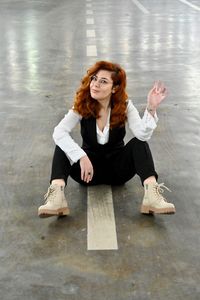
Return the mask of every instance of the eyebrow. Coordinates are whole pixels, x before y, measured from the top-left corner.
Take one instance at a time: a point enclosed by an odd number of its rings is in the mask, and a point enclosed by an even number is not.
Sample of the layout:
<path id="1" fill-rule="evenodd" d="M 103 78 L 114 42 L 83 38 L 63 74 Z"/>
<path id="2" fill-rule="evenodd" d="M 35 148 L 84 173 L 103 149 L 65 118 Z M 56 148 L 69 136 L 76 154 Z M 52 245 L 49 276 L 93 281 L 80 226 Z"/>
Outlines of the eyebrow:
<path id="1" fill-rule="evenodd" d="M 103 77 L 99 77 L 96 75 L 95 74 L 96 77 L 101 79 L 105 79 L 109 81 L 111 79 Z"/>

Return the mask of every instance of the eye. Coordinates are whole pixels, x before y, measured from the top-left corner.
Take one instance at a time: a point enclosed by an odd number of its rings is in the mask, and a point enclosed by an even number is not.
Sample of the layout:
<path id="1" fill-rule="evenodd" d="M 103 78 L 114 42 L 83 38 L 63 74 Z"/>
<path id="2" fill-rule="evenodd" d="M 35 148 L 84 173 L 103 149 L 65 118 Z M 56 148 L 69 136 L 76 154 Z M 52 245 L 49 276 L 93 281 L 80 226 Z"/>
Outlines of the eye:
<path id="1" fill-rule="evenodd" d="M 97 81 L 97 77 L 94 75 L 92 76 L 91 77 L 91 81 Z"/>
<path id="2" fill-rule="evenodd" d="M 107 84 L 108 82 L 106 80 L 102 79 L 100 81 L 101 84 Z"/>

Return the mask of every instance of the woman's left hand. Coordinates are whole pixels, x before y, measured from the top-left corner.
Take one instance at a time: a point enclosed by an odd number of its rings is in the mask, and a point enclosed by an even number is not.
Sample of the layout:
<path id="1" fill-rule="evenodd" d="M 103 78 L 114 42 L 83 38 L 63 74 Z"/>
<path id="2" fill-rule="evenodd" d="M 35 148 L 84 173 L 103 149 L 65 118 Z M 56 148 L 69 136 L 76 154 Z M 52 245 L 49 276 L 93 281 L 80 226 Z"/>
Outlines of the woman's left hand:
<path id="1" fill-rule="evenodd" d="M 149 91 L 147 99 L 149 109 L 156 110 L 157 108 L 167 95 L 167 90 L 163 82 L 161 81 L 156 81 L 154 84 L 153 88 Z"/>

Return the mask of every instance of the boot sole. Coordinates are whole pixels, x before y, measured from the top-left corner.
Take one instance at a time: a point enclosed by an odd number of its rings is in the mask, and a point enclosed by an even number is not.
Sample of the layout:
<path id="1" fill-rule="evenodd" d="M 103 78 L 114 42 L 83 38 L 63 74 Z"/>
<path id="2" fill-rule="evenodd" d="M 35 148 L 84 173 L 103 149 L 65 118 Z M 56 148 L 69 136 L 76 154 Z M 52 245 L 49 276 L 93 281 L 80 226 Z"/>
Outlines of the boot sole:
<path id="1" fill-rule="evenodd" d="M 41 218 L 46 218 L 54 216 L 66 216 L 70 214 L 69 208 L 67 206 L 66 208 L 62 208 L 57 210 L 51 210 L 45 209 L 41 210 L 38 212 L 38 216 Z"/>
<path id="2" fill-rule="evenodd" d="M 146 206 L 142 205 L 140 211 L 143 214 L 154 214 L 152 213 L 159 214 L 175 214 L 176 210 L 175 208 L 164 208 L 160 209 L 154 208 L 150 206 Z"/>

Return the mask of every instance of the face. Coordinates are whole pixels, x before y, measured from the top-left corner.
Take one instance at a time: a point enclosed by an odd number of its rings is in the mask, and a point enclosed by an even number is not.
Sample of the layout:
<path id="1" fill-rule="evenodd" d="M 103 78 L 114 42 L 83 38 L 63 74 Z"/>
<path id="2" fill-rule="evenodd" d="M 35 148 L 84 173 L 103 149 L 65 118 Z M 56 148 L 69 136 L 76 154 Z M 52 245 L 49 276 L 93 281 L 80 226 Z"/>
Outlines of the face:
<path id="1" fill-rule="evenodd" d="M 100 70 L 95 74 L 97 75 L 92 76 L 90 86 L 90 93 L 92 98 L 100 102 L 105 101 L 109 101 L 113 92 L 114 92 L 113 85 L 113 81 L 111 77 L 112 72 L 105 70 Z"/>

